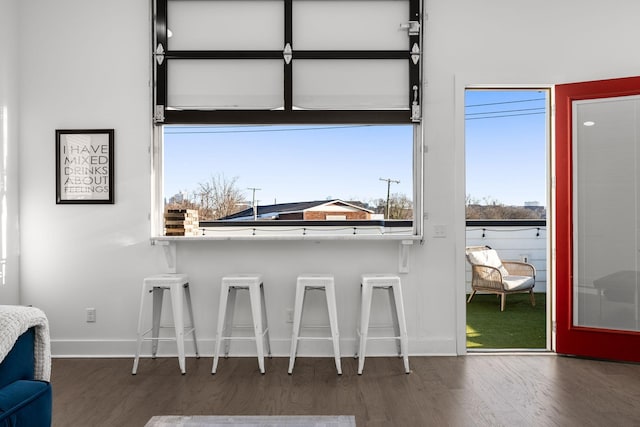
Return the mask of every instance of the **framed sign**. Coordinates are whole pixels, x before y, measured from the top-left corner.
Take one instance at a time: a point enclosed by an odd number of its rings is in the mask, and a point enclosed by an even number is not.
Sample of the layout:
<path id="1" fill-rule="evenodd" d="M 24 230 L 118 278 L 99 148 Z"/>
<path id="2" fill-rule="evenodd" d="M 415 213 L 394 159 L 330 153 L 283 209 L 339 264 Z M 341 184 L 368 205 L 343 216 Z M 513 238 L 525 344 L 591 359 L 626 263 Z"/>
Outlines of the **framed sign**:
<path id="1" fill-rule="evenodd" d="M 56 130 L 56 204 L 114 204 L 114 177 L 113 173 L 114 157 L 114 130 L 110 129 L 102 130 Z"/>

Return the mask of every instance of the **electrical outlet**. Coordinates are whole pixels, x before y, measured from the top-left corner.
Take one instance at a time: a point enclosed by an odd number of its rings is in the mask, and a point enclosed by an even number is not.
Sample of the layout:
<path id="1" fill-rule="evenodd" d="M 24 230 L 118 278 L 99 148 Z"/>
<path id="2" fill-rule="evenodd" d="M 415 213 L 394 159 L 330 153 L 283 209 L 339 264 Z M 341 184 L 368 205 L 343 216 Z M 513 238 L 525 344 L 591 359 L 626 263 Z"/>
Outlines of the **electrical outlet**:
<path id="1" fill-rule="evenodd" d="M 293 314 L 294 310 L 292 309 L 286 309 L 286 323 L 293 323 Z"/>
<path id="2" fill-rule="evenodd" d="M 94 308 L 86 308 L 86 321 L 87 323 L 91 323 L 96 322 L 96 309 Z"/>

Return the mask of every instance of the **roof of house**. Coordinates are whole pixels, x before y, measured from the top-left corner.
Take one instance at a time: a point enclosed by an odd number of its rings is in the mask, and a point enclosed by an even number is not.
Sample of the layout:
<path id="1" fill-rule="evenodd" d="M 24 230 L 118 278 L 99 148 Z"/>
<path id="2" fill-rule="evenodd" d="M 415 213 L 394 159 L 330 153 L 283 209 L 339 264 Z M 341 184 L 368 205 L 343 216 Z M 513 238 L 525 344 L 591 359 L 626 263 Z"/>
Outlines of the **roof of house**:
<path id="1" fill-rule="evenodd" d="M 373 211 L 362 206 L 361 202 L 347 202 L 337 199 L 330 200 L 312 201 L 287 203 L 268 205 L 259 205 L 257 208 L 257 219 L 277 219 L 280 214 L 287 213 L 294 213 L 301 212 L 318 207 L 338 204 L 368 212 L 373 214 Z M 222 221 L 235 221 L 240 220 L 253 219 L 254 215 L 253 208 L 251 207 L 246 209 L 219 219 Z"/>

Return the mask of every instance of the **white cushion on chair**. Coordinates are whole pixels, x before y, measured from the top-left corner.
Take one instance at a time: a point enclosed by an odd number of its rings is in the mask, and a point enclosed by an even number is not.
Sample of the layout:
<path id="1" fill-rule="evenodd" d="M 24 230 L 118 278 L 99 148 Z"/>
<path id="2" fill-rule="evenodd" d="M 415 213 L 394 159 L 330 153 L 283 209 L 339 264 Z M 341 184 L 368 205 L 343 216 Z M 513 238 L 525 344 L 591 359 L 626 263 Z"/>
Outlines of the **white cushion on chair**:
<path id="1" fill-rule="evenodd" d="M 496 251 L 492 249 L 487 249 L 485 250 L 469 251 L 468 254 L 469 261 L 473 264 L 490 266 L 498 269 L 503 277 L 509 275 L 509 273 L 503 265 L 501 260 Z"/>
<path id="2" fill-rule="evenodd" d="M 503 283 L 506 289 L 511 291 L 518 290 L 523 290 L 532 288 L 535 284 L 534 278 L 529 276 L 512 276 L 506 275 L 508 276 L 503 276 Z"/>

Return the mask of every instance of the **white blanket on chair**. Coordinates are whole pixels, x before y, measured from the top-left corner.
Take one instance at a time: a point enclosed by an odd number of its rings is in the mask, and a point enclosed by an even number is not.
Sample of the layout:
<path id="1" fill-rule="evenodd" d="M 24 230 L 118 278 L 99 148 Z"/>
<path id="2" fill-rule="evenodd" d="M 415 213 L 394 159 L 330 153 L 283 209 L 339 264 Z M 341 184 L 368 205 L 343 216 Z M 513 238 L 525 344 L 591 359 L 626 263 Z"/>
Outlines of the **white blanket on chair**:
<path id="1" fill-rule="evenodd" d="M 0 305 L 0 363 L 13 347 L 18 337 L 32 327 L 35 327 L 34 370 L 36 380 L 50 381 L 51 365 L 50 338 L 48 320 L 46 316 L 42 310 L 33 307 Z"/>

